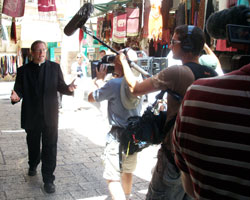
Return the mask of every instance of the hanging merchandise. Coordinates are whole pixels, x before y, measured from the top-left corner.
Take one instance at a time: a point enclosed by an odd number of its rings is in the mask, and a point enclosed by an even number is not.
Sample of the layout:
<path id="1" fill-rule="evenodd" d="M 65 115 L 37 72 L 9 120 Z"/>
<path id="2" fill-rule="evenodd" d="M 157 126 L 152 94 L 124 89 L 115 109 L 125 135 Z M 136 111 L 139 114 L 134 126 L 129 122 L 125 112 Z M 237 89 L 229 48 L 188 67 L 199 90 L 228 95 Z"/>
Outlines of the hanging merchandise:
<path id="1" fill-rule="evenodd" d="M 4 0 L 3 4 L 3 8 L 2 13 L 3 13 L 9 16 L 14 17 L 22 17 L 24 14 L 25 4 L 25 0 Z"/>
<path id="2" fill-rule="evenodd" d="M 113 13 L 108 13 L 106 16 L 106 20 L 104 21 L 105 23 L 103 25 L 104 39 L 107 43 L 111 41 L 110 40 L 112 37 L 113 26 L 112 28 L 113 20 Z"/>
<path id="3" fill-rule="evenodd" d="M 201 0 L 200 2 L 199 9 L 199 13 L 197 25 L 199 28 L 203 30 L 204 26 L 204 22 L 205 10 L 205 0 Z"/>
<path id="4" fill-rule="evenodd" d="M 113 41 L 120 44 L 121 43 L 125 43 L 126 37 L 126 26 L 127 28 L 126 24 L 127 14 L 125 13 L 120 13 L 118 12 L 114 14 L 113 23 L 113 32 L 112 37 Z"/>
<path id="5" fill-rule="evenodd" d="M 12 75 L 13 76 L 15 75 L 17 71 L 17 67 L 19 67 L 18 63 L 19 57 L 16 55 L 1 55 L 0 58 L 0 69 L 1 77 L 3 78 L 8 75 Z"/>
<path id="6" fill-rule="evenodd" d="M 179 26 L 185 24 L 185 3 L 180 3 L 178 6 L 178 8 L 176 12 L 176 26 Z"/>
<path id="7" fill-rule="evenodd" d="M 140 11 L 138 7 L 136 8 L 126 8 L 127 18 L 127 34 L 128 38 L 130 36 L 137 36 L 139 33 L 139 13 Z"/>
<path id="8" fill-rule="evenodd" d="M 152 3 L 150 12 L 149 17 L 148 35 L 149 38 L 153 38 L 155 39 L 160 38 L 161 40 L 162 36 L 162 25 L 163 27 L 162 20 L 162 16 L 160 11 L 161 7 L 161 1 L 157 0 L 153 1 L 155 2 L 150 2 Z"/>
<path id="9" fill-rule="evenodd" d="M 2 42 L 3 36 L 2 23 L 2 14 L 0 11 L 0 44 Z M 0 0 L 0 10 L 2 10 L 2 0 Z"/>
<path id="10" fill-rule="evenodd" d="M 235 6 L 237 4 L 237 0 L 227 0 L 227 7 L 229 8 Z"/>
<path id="11" fill-rule="evenodd" d="M 206 20 L 207 22 L 207 18 L 208 19 L 210 15 L 214 13 L 214 8 L 212 0 L 207 0 L 206 13 L 205 21 Z M 205 38 L 205 40 L 207 44 L 211 44 L 211 38 L 206 29 L 207 28 L 204 28 Z"/>
<path id="12" fill-rule="evenodd" d="M 80 27 L 79 32 L 79 42 L 81 45 L 84 35 L 84 33 L 82 29 Z"/>
<path id="13" fill-rule="evenodd" d="M 17 43 L 16 28 L 15 19 L 13 16 L 12 21 L 11 28 L 11 32 L 10 37 L 11 35 L 11 40 L 15 42 L 16 43 Z"/>
<path id="14" fill-rule="evenodd" d="M 97 20 L 97 38 L 101 38 L 102 33 L 103 29 L 103 27 L 104 17 L 98 17 Z"/>
<path id="15" fill-rule="evenodd" d="M 249 7 L 250 6 L 249 1 L 250 0 L 238 0 L 237 2 L 237 6 L 240 5 L 246 5 L 244 6 Z"/>
<path id="16" fill-rule="evenodd" d="M 142 32 L 143 37 L 146 38 L 147 38 L 149 33 L 148 32 L 149 20 L 149 16 L 151 7 L 150 0 L 145 0 L 144 11 L 144 18 L 143 20 L 144 24 Z"/>
<path id="17" fill-rule="evenodd" d="M 161 11 L 162 16 L 163 20 L 163 29 L 168 29 L 169 27 L 169 12 L 170 10 L 173 6 L 173 0 L 162 0 Z"/>
<path id="18" fill-rule="evenodd" d="M 49 19 L 52 20 L 56 20 L 56 7 L 55 0 L 38 0 L 38 11 L 41 18 Z"/>

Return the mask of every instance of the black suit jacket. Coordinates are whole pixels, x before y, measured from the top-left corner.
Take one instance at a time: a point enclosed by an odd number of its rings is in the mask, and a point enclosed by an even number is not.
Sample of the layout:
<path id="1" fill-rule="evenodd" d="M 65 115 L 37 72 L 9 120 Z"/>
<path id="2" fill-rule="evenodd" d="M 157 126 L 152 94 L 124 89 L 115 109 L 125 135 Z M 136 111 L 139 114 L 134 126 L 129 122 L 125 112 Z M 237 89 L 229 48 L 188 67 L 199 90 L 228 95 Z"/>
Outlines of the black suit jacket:
<path id="1" fill-rule="evenodd" d="M 68 95 L 73 95 L 73 93 L 68 90 L 68 85 L 65 83 L 61 69 L 59 64 L 47 60 L 43 65 L 43 70 L 39 74 L 40 84 L 40 88 L 36 87 L 36 79 L 34 75 L 37 65 L 32 62 L 22 66 L 17 69 L 17 74 L 14 86 L 15 91 L 22 100 L 21 115 L 21 127 L 25 129 L 34 129 L 38 124 L 37 120 L 38 116 L 42 113 L 45 125 L 51 127 L 58 127 L 58 103 L 57 92 Z"/>

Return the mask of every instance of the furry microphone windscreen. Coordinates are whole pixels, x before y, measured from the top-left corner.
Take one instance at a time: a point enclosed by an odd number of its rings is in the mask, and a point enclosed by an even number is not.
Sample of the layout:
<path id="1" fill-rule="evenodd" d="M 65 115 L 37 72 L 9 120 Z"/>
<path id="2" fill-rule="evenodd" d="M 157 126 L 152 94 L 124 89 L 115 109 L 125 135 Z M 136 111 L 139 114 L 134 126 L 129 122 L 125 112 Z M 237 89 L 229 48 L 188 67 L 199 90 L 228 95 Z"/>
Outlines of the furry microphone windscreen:
<path id="1" fill-rule="evenodd" d="M 68 36 L 71 36 L 78 28 L 82 28 L 85 23 L 86 23 L 94 9 L 93 5 L 90 3 L 85 3 L 80 9 L 68 23 L 65 27 L 64 29 L 64 33 Z"/>

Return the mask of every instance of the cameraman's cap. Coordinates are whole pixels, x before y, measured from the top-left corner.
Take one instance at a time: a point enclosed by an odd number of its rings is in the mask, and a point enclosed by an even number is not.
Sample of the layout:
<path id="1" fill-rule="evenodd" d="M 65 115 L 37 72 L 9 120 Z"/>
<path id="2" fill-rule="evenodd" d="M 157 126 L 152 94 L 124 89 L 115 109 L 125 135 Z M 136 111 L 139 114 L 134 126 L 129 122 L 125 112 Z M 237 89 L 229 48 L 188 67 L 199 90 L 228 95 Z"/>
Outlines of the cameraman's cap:
<path id="1" fill-rule="evenodd" d="M 215 70 L 217 66 L 218 62 L 217 61 L 213 56 L 209 55 L 203 55 L 199 57 L 199 62 L 202 66 L 203 65 L 213 68 Z"/>

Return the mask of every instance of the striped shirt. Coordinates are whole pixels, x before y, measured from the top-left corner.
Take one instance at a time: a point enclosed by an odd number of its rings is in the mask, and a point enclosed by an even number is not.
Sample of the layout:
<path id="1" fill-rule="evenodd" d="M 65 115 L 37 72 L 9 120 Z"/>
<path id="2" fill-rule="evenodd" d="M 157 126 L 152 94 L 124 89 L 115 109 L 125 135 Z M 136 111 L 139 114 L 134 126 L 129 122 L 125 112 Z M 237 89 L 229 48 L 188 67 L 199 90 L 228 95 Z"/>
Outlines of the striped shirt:
<path id="1" fill-rule="evenodd" d="M 244 200 L 250 200 L 250 63 L 240 69 L 232 72 L 223 76 L 206 79 L 200 79 L 196 81 L 188 89 L 178 115 L 173 136 L 173 140 L 175 151 L 175 157 L 176 163 L 180 170 L 190 175 L 193 185 L 195 198 L 202 200 L 212 199 L 217 200 L 231 200 L 235 199 Z"/>

